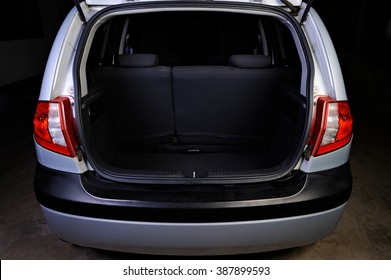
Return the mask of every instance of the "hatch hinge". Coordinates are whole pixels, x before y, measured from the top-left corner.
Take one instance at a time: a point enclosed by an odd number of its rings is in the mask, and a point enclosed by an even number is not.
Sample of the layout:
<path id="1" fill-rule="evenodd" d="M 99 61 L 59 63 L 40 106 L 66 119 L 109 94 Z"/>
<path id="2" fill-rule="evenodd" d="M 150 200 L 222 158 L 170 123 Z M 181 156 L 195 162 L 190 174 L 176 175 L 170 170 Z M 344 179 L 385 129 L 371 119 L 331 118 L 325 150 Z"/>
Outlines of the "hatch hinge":
<path id="1" fill-rule="evenodd" d="M 281 2 L 287 6 L 290 10 L 292 15 L 295 16 L 297 16 L 299 11 L 298 8 L 295 7 L 290 1 L 286 0 L 280 0 L 280 2 Z"/>
<path id="2" fill-rule="evenodd" d="M 309 0 L 307 3 L 307 5 L 303 13 L 301 18 L 300 25 L 303 25 L 306 21 L 308 17 L 309 12 L 313 4 L 313 0 Z"/>
<path id="3" fill-rule="evenodd" d="M 309 160 L 312 153 L 313 148 L 311 144 L 309 144 L 305 150 L 304 153 L 304 157 L 307 161 Z"/>
<path id="4" fill-rule="evenodd" d="M 83 23 L 84 23 L 88 22 L 86 20 L 86 18 L 82 9 L 80 5 L 80 1 L 78 0 L 73 0 L 77 9 L 80 19 Z"/>
<path id="5" fill-rule="evenodd" d="M 292 15 L 295 16 L 299 15 L 298 14 L 298 10 L 292 3 L 287 0 L 280 0 L 280 2 L 281 2 L 287 6 L 290 10 Z M 253 4 L 254 3 L 262 4 L 263 2 L 263 0 L 252 0 Z"/>
<path id="6" fill-rule="evenodd" d="M 84 154 L 80 146 L 76 146 L 78 147 L 75 147 L 76 153 L 77 158 L 79 162 L 83 160 Z"/>

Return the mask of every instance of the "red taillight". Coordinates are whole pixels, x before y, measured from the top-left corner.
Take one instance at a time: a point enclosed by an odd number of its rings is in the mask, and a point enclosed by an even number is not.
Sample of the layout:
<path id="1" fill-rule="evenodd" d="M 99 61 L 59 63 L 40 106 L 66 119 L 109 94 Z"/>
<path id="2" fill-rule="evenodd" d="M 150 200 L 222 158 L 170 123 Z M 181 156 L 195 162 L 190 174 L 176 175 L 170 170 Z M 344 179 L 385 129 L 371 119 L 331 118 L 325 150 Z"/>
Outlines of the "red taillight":
<path id="1" fill-rule="evenodd" d="M 35 137 L 40 139 L 44 141 L 51 142 L 51 139 L 48 128 L 48 118 L 49 106 L 49 102 L 39 102 L 36 109 L 34 120 L 34 131 Z"/>
<path id="2" fill-rule="evenodd" d="M 73 157 L 76 156 L 76 151 L 77 143 L 74 130 L 72 110 L 69 98 L 65 97 L 58 97 L 50 102 L 46 101 L 39 101 L 34 118 L 34 134 L 36 142 L 42 146 L 52 151 L 65 155 Z"/>
<path id="3" fill-rule="evenodd" d="M 320 97 L 317 102 L 316 118 L 315 125 L 313 132 L 313 136 L 310 144 L 312 147 L 312 155 L 317 156 L 331 152 L 340 148 L 349 143 L 352 137 L 352 130 L 353 122 L 349 105 L 346 101 L 336 101 L 328 97 Z"/>

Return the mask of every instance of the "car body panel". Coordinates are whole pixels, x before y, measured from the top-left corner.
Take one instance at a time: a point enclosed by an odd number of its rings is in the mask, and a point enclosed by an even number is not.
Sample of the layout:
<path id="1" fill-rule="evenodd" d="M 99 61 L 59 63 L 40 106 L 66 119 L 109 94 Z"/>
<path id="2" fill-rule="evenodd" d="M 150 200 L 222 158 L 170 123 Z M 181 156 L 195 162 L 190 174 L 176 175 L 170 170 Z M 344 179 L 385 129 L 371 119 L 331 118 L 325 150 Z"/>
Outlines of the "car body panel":
<path id="1" fill-rule="evenodd" d="M 77 33 L 75 32 L 71 32 L 70 27 L 77 18 L 77 14 L 76 8 L 73 8 L 68 14 L 61 26 L 58 32 L 51 49 L 44 73 L 43 80 L 40 92 L 39 100 L 44 100 L 48 101 L 61 94 L 61 90 L 56 89 L 54 88 L 57 77 L 58 70 L 62 55 L 62 52 L 64 52 L 64 43 L 69 33 Z M 72 48 L 65 48 L 65 51 L 71 51 Z M 68 69 L 69 63 L 66 68 Z M 77 23 L 76 26 L 80 26 Z M 73 41 L 73 46 L 75 43 Z"/>
<path id="2" fill-rule="evenodd" d="M 326 87 L 324 93 L 320 92 L 317 94 L 323 95 L 327 95 L 336 100 L 347 100 L 347 96 L 343 79 L 343 77 L 339 61 L 333 44 L 329 34 L 323 22 L 314 9 L 311 9 L 308 16 L 307 20 L 303 26 L 304 31 L 308 38 L 308 40 L 315 58 L 317 62 Z"/>
<path id="3" fill-rule="evenodd" d="M 349 144 L 335 151 L 316 157 L 311 156 L 308 160 L 303 161 L 302 165 L 301 165 L 300 169 L 305 172 L 311 173 L 333 168 L 349 161 L 349 157 L 351 146 L 352 140 Z"/>
<path id="4" fill-rule="evenodd" d="M 35 148 L 36 153 L 38 162 L 46 167 L 71 173 L 79 174 L 83 173 L 87 171 L 86 160 L 79 161 L 76 156 L 74 158 L 62 155 L 51 151 L 41 146 L 34 140 Z"/>

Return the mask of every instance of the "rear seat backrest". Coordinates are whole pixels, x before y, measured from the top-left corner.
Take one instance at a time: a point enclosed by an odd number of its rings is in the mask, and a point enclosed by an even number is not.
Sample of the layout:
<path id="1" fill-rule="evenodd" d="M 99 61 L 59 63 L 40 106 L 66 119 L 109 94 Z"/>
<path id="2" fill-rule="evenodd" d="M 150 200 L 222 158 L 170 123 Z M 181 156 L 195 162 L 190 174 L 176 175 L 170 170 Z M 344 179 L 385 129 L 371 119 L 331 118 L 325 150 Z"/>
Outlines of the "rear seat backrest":
<path id="1" fill-rule="evenodd" d="M 271 67 L 272 62 L 270 57 L 269 56 L 259 55 L 232 55 L 229 59 L 229 65 L 234 67 L 248 69 L 262 69 Z"/>
<path id="2" fill-rule="evenodd" d="M 146 68 L 155 67 L 159 65 L 159 58 L 157 55 L 149 54 L 128 54 L 126 55 L 122 55 L 118 56 L 118 66 L 124 68 Z"/>
<path id="3" fill-rule="evenodd" d="M 195 143 L 199 142 L 214 143 L 229 143 L 234 142 L 245 143 L 262 140 L 270 130 L 273 124 L 274 117 L 278 112 L 278 105 L 277 101 L 282 91 L 282 81 L 281 77 L 285 71 L 279 68 L 264 68 L 270 66 L 271 62 L 270 58 L 256 55 L 234 55 L 229 60 L 232 66 L 186 66 L 173 68 L 173 88 L 176 125 L 179 138 L 183 143 Z"/>
<path id="4" fill-rule="evenodd" d="M 108 107 L 109 117 L 115 130 L 117 138 L 120 144 L 137 144 L 163 142 L 169 140 L 174 132 L 174 118 L 171 79 L 171 67 L 159 66 L 159 59 L 157 55 L 147 54 L 132 54 L 128 55 L 123 55 L 118 57 L 118 66 L 100 67 L 95 73 L 96 77 L 105 84 L 105 88 L 106 103 Z"/>

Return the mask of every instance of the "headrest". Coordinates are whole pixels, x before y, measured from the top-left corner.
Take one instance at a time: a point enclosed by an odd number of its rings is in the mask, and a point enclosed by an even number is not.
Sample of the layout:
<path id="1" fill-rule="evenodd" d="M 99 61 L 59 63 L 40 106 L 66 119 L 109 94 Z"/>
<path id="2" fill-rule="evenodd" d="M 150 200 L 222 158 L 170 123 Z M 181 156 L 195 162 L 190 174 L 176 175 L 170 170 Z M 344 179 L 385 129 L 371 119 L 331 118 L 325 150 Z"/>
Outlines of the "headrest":
<path id="1" fill-rule="evenodd" d="M 159 58 L 157 55 L 153 54 L 128 54 L 124 55 L 119 55 L 118 58 L 118 65 L 119 67 L 128 68 L 143 68 L 154 67 L 159 65 Z"/>
<path id="2" fill-rule="evenodd" d="M 234 67 L 252 69 L 257 69 L 266 68 L 271 66 L 271 58 L 267 56 L 261 55 L 232 55 L 229 60 L 229 65 Z"/>

